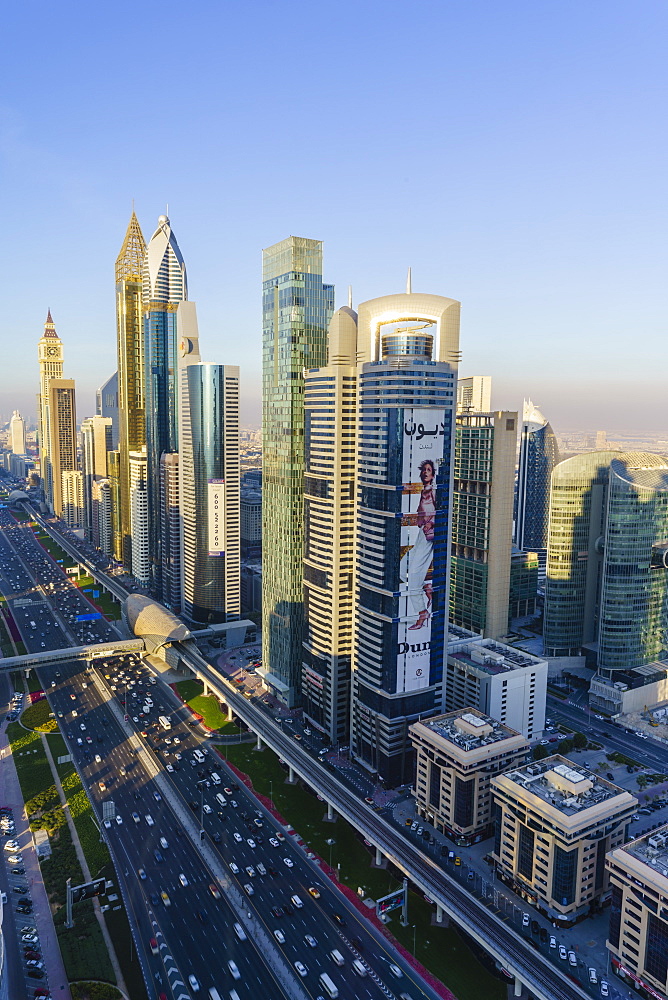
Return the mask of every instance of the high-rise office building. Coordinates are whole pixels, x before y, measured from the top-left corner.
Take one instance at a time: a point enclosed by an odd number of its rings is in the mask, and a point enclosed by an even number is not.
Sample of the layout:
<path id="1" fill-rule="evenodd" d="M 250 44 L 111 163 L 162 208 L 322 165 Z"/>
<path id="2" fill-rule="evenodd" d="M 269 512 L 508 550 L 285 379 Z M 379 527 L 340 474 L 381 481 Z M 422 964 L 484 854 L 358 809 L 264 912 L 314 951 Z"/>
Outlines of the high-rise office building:
<path id="1" fill-rule="evenodd" d="M 520 441 L 518 478 L 515 517 L 515 541 L 519 549 L 538 552 L 541 567 L 545 565 L 548 531 L 550 480 L 552 470 L 559 460 L 556 438 L 550 425 L 537 407 L 530 400 L 524 400 Z"/>
<path id="2" fill-rule="evenodd" d="M 150 579 L 150 562 L 149 513 L 147 479 L 147 458 L 145 449 L 129 453 L 130 526 L 133 542 L 131 552 L 132 558 L 130 571 L 140 585 L 148 586 Z"/>
<path id="3" fill-rule="evenodd" d="M 83 517 L 83 494 L 79 505 L 78 499 L 82 484 L 80 480 L 77 487 L 71 477 L 68 478 L 67 494 L 68 498 L 66 510 L 63 491 L 64 473 L 78 472 L 77 459 L 76 405 L 74 381 L 69 379 L 53 378 L 48 381 L 48 397 L 47 395 L 49 434 L 48 458 L 52 488 L 54 514 L 58 517 L 63 517 L 71 527 L 80 528 Z"/>
<path id="4" fill-rule="evenodd" d="M 60 483 L 61 508 L 59 516 L 73 530 L 83 529 L 84 525 L 84 504 L 83 479 L 81 471 L 77 469 L 60 470 Z"/>
<path id="5" fill-rule="evenodd" d="M 268 672 L 267 683 L 278 696 L 291 706 L 299 695 L 301 677 L 303 626 L 304 461 L 304 370 L 324 365 L 327 360 L 327 328 L 333 312 L 334 288 L 322 282 L 322 245 L 320 241 L 295 237 L 290 237 L 263 251 L 263 566 L 262 616 L 263 663 Z"/>
<path id="6" fill-rule="evenodd" d="M 174 535 L 174 498 L 178 498 L 178 460 L 163 460 L 163 456 L 178 453 L 178 412 L 177 311 L 178 303 L 187 299 L 187 281 L 185 264 L 167 216 L 159 216 L 158 226 L 147 247 L 142 266 L 144 329 L 144 357 L 148 503 L 151 514 L 149 521 L 152 590 L 157 598 L 162 595 L 162 567 L 164 557 L 169 592 L 167 599 L 171 603 L 181 587 L 174 587 L 174 562 L 179 544 L 163 553 L 164 538 L 179 540 L 179 525 Z"/>
<path id="7" fill-rule="evenodd" d="M 109 549 L 104 550 L 117 561 L 121 563 L 123 554 L 122 543 L 121 523 L 120 464 L 120 451 L 113 450 L 108 453 L 108 478 L 110 494 L 111 518 L 111 536 Z"/>
<path id="8" fill-rule="evenodd" d="M 161 600 L 175 611 L 179 611 L 181 606 L 181 514 L 179 488 L 180 456 L 178 452 L 163 452 L 160 459 L 160 487 L 159 510 L 160 521 L 161 581 Z M 151 517 L 149 523 L 149 532 L 151 528 Z"/>
<path id="9" fill-rule="evenodd" d="M 305 624 L 302 679 L 302 700 L 305 716 L 335 743 L 346 742 L 349 732 L 351 660 L 354 613 L 354 563 L 357 398 L 356 393 L 357 315 L 349 306 L 336 311 L 329 326 L 328 346 L 329 361 L 327 366 L 312 369 L 305 374 L 304 399 L 305 410 L 304 557 L 304 602 Z"/>
<path id="10" fill-rule="evenodd" d="M 61 379 L 63 374 L 63 345 L 57 333 L 49 309 L 43 335 L 38 344 L 38 354 L 40 370 L 40 390 L 38 398 L 38 423 L 40 472 L 45 501 L 52 511 L 54 501 L 51 462 L 49 456 L 50 435 L 49 384 L 52 379 Z"/>
<path id="11" fill-rule="evenodd" d="M 111 418 L 97 415 L 81 422 L 81 458 L 83 482 L 84 526 L 87 537 L 95 546 L 99 546 L 99 538 L 97 502 L 93 487 L 95 482 L 106 479 L 108 474 L 108 453 L 111 449 L 113 428 Z"/>
<path id="12" fill-rule="evenodd" d="M 452 557 L 450 595 L 450 622 L 492 638 L 505 635 L 508 627 L 516 447 L 517 439 L 517 413 L 506 411 L 487 413 L 468 410 L 457 413 L 453 494 Z"/>
<path id="13" fill-rule="evenodd" d="M 583 646 L 595 642 L 597 638 L 603 567 L 603 547 L 607 510 L 607 488 L 611 462 L 618 452 L 602 451 L 574 456 L 558 464 L 552 474 L 549 510 L 549 531 L 544 620 L 544 647 L 546 655 L 553 657 L 580 655 Z"/>
<path id="14" fill-rule="evenodd" d="M 478 412 L 489 413 L 491 409 L 491 376 L 472 376 L 458 379 L 457 388 L 457 412 Z"/>
<path id="15" fill-rule="evenodd" d="M 352 748 L 359 761 L 382 780 L 394 785 L 413 779 L 412 747 L 407 729 L 414 720 L 441 711 L 444 654 L 447 629 L 457 365 L 459 354 L 459 303 L 451 298 L 411 292 L 410 279 L 406 293 L 386 296 L 360 304 L 357 343 L 358 379 L 356 546 L 356 620 L 352 664 Z"/>
<path id="16" fill-rule="evenodd" d="M 129 454 L 145 447 L 146 437 L 144 386 L 144 342 L 142 300 L 142 265 L 146 250 L 146 244 L 134 210 L 115 267 L 116 293 L 118 391 L 120 511 L 122 561 L 129 572 L 132 566 L 130 477 Z"/>
<path id="17" fill-rule="evenodd" d="M 106 418 L 111 419 L 111 449 L 117 449 L 119 444 L 119 415 L 118 392 L 118 372 L 114 372 L 96 391 L 96 415 Z"/>
<path id="18" fill-rule="evenodd" d="M 240 612 L 240 528 L 239 367 L 201 362 L 198 343 L 198 329 L 194 302 L 184 302 L 178 306 L 179 358 L 179 433 L 181 548 L 181 612 L 193 622 L 221 623 L 238 617 Z"/>
<path id="19" fill-rule="evenodd" d="M 10 444 L 12 453 L 18 455 L 26 455 L 26 431 L 25 422 L 18 410 L 14 410 L 10 423 Z"/>

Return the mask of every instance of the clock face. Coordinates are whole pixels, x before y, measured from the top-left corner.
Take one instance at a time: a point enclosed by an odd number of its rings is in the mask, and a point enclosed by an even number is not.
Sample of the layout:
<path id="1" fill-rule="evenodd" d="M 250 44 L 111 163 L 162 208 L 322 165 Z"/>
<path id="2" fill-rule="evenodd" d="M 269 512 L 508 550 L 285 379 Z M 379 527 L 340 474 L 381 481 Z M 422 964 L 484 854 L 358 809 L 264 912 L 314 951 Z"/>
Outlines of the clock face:
<path id="1" fill-rule="evenodd" d="M 58 355 L 58 351 L 57 347 L 53 346 L 49 346 L 46 350 L 46 355 L 49 357 L 55 357 Z"/>

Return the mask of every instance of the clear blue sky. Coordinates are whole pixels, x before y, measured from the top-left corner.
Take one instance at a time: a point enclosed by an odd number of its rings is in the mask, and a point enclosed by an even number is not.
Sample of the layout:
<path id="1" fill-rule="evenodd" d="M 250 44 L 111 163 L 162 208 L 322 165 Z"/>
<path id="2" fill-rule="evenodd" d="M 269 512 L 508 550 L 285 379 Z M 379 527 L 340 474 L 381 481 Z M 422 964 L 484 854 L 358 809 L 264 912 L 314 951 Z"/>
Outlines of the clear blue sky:
<path id="1" fill-rule="evenodd" d="M 345 304 L 349 282 L 356 301 L 403 289 L 407 265 L 413 267 L 413 287 L 462 300 L 462 374 L 492 374 L 495 407 L 516 408 L 530 394 L 557 428 L 668 430 L 665 403 L 666 309 L 666 35 L 668 11 L 664 0 L 482 1 L 290 3 L 217 1 L 93 4 L 34 1 L 6 13 L 0 84 L 0 185 L 4 298 L 0 321 L 0 413 L 35 413 L 36 347 L 49 306 L 66 347 L 66 376 L 77 378 L 80 419 L 93 412 L 93 389 L 115 369 L 114 266 L 133 202 L 147 239 L 166 205 L 188 268 L 190 297 L 197 301 L 203 358 L 241 365 L 245 421 L 259 421 L 261 249 L 291 234 L 324 240 L 326 280 L 337 285 L 337 304 Z"/>

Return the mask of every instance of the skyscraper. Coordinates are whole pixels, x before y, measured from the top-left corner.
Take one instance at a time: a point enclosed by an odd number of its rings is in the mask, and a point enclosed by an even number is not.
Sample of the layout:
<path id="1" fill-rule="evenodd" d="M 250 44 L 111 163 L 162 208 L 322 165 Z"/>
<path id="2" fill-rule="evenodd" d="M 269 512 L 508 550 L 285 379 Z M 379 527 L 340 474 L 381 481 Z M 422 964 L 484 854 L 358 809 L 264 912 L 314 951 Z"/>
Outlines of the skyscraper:
<path id="1" fill-rule="evenodd" d="M 540 411 L 530 400 L 524 400 L 520 442 L 519 465 L 515 525 L 515 541 L 519 549 L 537 551 L 541 565 L 545 564 L 547 546 L 550 484 L 552 470 L 559 460 L 557 442 L 551 427 Z"/>
<path id="2" fill-rule="evenodd" d="M 48 457 L 52 490 L 52 508 L 55 515 L 64 519 L 73 528 L 80 528 L 83 512 L 82 485 L 77 465 L 77 442 L 75 384 L 73 380 L 53 378 L 48 381 L 48 394 L 47 398 L 49 431 Z M 76 483 L 71 475 L 64 474 L 77 472 L 80 480 Z M 63 488 L 66 482 L 67 499 L 65 499 Z"/>
<path id="3" fill-rule="evenodd" d="M 146 438 L 144 387 L 144 343 L 142 301 L 142 267 L 146 245 L 134 210 L 115 266 L 116 296 L 118 383 L 120 521 L 122 557 L 125 568 L 132 571 L 130 477 L 129 454 L 145 448 Z"/>
<path id="4" fill-rule="evenodd" d="M 10 443 L 12 453 L 18 455 L 26 455 L 26 433 L 25 422 L 18 410 L 14 410 L 10 423 Z"/>
<path id="5" fill-rule="evenodd" d="M 263 251 L 263 608 L 263 663 L 269 672 L 267 682 L 278 696 L 291 705 L 299 695 L 303 636 L 304 448 L 304 370 L 325 365 L 327 358 L 327 328 L 333 312 L 334 288 L 322 282 L 322 245 L 320 241 L 295 237 L 290 237 Z"/>
<path id="6" fill-rule="evenodd" d="M 147 482 L 147 458 L 145 449 L 129 453 L 130 526 L 133 542 L 131 550 L 131 562 L 130 571 L 140 585 L 148 586 L 150 579 L 149 514 Z"/>
<path id="7" fill-rule="evenodd" d="M 473 411 L 491 413 L 491 376 L 472 376 L 465 378 L 459 378 L 457 386 L 457 412 L 463 412 Z"/>
<path id="8" fill-rule="evenodd" d="M 148 504 L 150 513 L 149 526 L 151 573 L 151 585 L 155 596 L 160 597 L 162 592 L 162 561 L 172 574 L 176 551 L 163 551 L 165 536 L 160 529 L 166 520 L 173 520 L 172 499 L 179 491 L 173 489 L 173 481 L 178 472 L 173 461 L 163 462 L 162 456 L 178 452 L 177 309 L 179 302 L 187 300 L 187 281 L 185 264 L 167 216 L 159 216 L 158 226 L 147 247 L 142 266 L 144 327 L 144 355 Z M 168 538 L 173 533 L 168 529 Z"/>
<path id="9" fill-rule="evenodd" d="M 99 493 L 93 489 L 95 483 L 106 479 L 108 474 L 108 454 L 112 449 L 112 439 L 113 427 L 111 418 L 97 415 L 82 421 L 81 427 L 84 524 L 87 537 L 95 546 L 99 546 L 99 531 L 97 510 Z"/>
<path id="10" fill-rule="evenodd" d="M 447 630 L 456 383 L 459 352 L 459 302 L 439 296 L 411 292 L 410 280 L 407 291 L 360 304 L 357 336 L 358 396 L 356 537 L 356 620 L 352 666 L 352 748 L 362 764 L 392 786 L 412 779 L 412 749 L 408 732 L 411 722 L 441 710 L 444 656 Z"/>
<path id="11" fill-rule="evenodd" d="M 240 481 L 239 450 L 239 370 L 236 366 L 202 363 L 199 355 L 197 322 L 194 302 L 183 302 L 178 308 L 179 346 L 179 404 L 181 555 L 180 559 L 182 590 L 180 602 L 183 614 L 193 622 L 220 623 L 238 617 L 240 610 L 240 516 L 239 503 Z"/>
<path id="12" fill-rule="evenodd" d="M 114 372 L 96 391 L 96 415 L 111 419 L 111 449 L 117 449 L 119 440 L 119 416 L 118 393 L 118 372 Z"/>
<path id="13" fill-rule="evenodd" d="M 38 344 L 38 354 L 40 370 L 40 392 L 38 398 L 38 416 L 40 471 L 45 501 L 52 511 L 54 502 L 51 463 L 49 456 L 50 435 L 49 384 L 52 379 L 61 379 L 63 374 L 63 345 L 57 334 L 49 309 L 43 335 Z"/>
<path id="14" fill-rule="evenodd" d="M 493 639 L 505 635 L 508 628 L 514 487 L 517 434 L 517 412 L 484 413 L 467 410 L 457 414 L 456 425 L 450 601 L 450 622 Z"/>
<path id="15" fill-rule="evenodd" d="M 549 509 L 549 530 L 544 621 L 544 647 L 546 655 L 553 657 L 579 655 L 583 646 L 596 640 L 603 571 L 603 547 L 607 510 L 607 489 L 611 461 L 617 454 L 611 451 L 600 451 L 575 456 L 558 464 L 552 473 Z"/>
<path id="16" fill-rule="evenodd" d="M 305 537 L 304 556 L 304 601 L 305 623 L 301 692 L 305 716 L 334 743 L 346 743 L 349 734 L 351 661 L 354 616 L 355 512 L 357 401 L 356 389 L 357 315 L 349 306 L 335 311 L 329 329 L 327 366 L 305 372 L 305 459 L 304 510 Z"/>

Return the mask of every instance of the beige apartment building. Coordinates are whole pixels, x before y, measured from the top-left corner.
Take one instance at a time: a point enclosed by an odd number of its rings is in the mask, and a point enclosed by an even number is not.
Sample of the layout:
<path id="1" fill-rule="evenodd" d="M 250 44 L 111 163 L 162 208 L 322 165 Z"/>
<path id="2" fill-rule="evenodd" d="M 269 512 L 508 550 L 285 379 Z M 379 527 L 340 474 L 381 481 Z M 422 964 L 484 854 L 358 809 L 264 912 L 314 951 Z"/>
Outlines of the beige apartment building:
<path id="1" fill-rule="evenodd" d="M 466 708 L 414 724 L 409 730 L 416 756 L 416 779 L 414 791 L 418 813 L 424 820 L 462 845 L 481 841 L 492 834 L 492 817 L 490 780 L 494 774 L 521 765 L 527 758 L 529 742 L 519 733 L 474 708 Z"/>
<path id="2" fill-rule="evenodd" d="M 668 995 L 668 824 L 647 835 L 617 848 L 609 853 L 606 860 L 611 889 L 610 925 L 607 946 L 611 954 L 612 966 L 620 977 L 652 997 L 662 1000 Z"/>
<path id="3" fill-rule="evenodd" d="M 495 807 L 495 843 L 493 852 L 499 877 L 556 923 L 569 924 L 586 915 L 597 901 L 608 892 L 609 885 L 605 867 L 605 853 L 618 847 L 627 839 L 628 826 L 638 800 L 629 792 L 560 756 L 555 756 L 492 777 L 491 781 Z"/>

